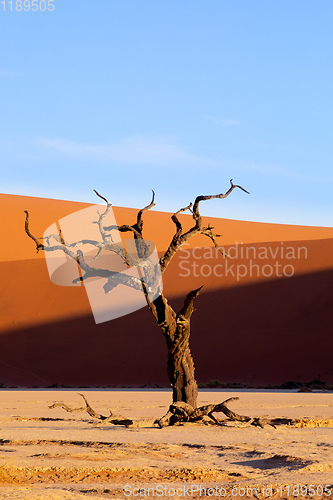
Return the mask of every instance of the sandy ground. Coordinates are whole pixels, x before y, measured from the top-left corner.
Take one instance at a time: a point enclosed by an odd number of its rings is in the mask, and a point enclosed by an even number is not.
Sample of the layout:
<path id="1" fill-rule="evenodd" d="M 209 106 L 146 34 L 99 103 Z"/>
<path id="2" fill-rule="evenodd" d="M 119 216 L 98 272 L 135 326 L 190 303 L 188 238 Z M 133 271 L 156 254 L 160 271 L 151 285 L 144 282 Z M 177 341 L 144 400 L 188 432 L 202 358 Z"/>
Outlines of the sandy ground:
<path id="1" fill-rule="evenodd" d="M 294 497 L 307 498 L 330 498 L 329 490 L 333 485 L 333 393 L 307 393 L 251 391 L 200 391 L 199 404 L 217 403 L 235 395 L 241 398 L 229 404 L 230 408 L 239 413 L 253 416 L 286 417 L 298 419 L 311 418 L 313 427 L 292 427 L 282 424 L 275 429 L 268 426 L 263 429 L 225 421 L 220 427 L 209 424 L 185 424 L 177 427 L 160 429 L 153 425 L 153 421 L 164 414 L 170 402 L 170 390 L 77 390 L 84 393 L 95 410 L 108 416 L 109 411 L 133 419 L 136 423 L 130 428 L 95 423 L 86 413 L 66 413 L 62 408 L 48 409 L 49 404 L 61 401 L 73 407 L 82 407 L 82 400 L 75 390 L 1 390 L 0 395 L 0 499 L 44 499 L 48 500 L 151 497 L 166 498 L 205 497 L 203 488 L 213 488 L 206 492 L 206 496 L 277 498 Z M 315 427 L 318 418 L 325 426 Z M 313 484 L 315 489 L 306 490 Z"/>

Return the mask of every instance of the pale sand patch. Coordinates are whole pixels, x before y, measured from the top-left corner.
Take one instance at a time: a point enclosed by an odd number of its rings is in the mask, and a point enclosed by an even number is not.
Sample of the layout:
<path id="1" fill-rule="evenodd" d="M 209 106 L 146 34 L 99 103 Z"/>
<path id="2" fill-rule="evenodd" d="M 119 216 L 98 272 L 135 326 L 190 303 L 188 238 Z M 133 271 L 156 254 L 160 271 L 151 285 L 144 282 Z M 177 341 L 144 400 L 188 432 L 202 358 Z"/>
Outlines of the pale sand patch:
<path id="1" fill-rule="evenodd" d="M 218 402 L 233 396 L 239 396 L 241 400 L 231 403 L 230 408 L 241 414 L 296 418 L 327 419 L 329 427 L 292 428 L 287 426 L 255 428 L 229 422 L 222 426 L 188 424 L 171 428 L 160 429 L 152 425 L 153 420 L 164 414 L 170 402 L 171 394 L 169 390 L 80 390 L 1 390 L 0 395 L 0 469 L 2 485 L 0 489 L 0 498 L 61 500 L 65 499 L 124 498 L 123 488 L 125 484 L 136 486 L 163 484 L 169 487 L 196 485 L 225 486 L 228 497 L 233 498 L 231 488 L 257 486 L 257 498 L 262 498 L 262 485 L 333 485 L 333 438 L 332 434 L 333 397 L 331 393 L 290 393 L 255 391 L 200 391 L 199 404 Z M 48 410 L 48 405 L 60 400 L 73 407 L 82 406 L 82 400 L 76 392 L 83 392 L 95 410 L 107 415 L 109 410 L 135 420 L 141 420 L 142 427 L 127 428 L 118 426 L 94 424 L 86 413 L 67 413 L 61 409 Z M 193 493 L 192 498 L 198 498 L 198 493 Z"/>

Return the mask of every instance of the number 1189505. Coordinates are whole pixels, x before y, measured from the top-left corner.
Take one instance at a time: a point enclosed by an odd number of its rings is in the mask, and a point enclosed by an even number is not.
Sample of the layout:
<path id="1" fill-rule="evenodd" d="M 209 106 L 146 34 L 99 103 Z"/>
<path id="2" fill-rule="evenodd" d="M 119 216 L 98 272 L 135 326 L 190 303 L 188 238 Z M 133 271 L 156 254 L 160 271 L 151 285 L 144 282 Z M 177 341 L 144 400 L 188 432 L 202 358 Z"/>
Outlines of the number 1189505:
<path id="1" fill-rule="evenodd" d="M 10 11 L 10 12 L 15 11 L 43 11 L 41 12 L 48 11 L 54 11 L 54 0 L 2 0 L 1 3 L 3 12 Z"/>

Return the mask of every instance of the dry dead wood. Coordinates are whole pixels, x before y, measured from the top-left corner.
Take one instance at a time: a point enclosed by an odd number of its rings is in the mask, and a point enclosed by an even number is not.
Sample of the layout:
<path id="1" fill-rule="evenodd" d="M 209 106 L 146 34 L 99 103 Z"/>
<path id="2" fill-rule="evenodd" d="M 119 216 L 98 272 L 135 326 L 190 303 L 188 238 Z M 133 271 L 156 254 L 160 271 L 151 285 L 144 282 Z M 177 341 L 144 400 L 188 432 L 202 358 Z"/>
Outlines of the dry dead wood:
<path id="1" fill-rule="evenodd" d="M 160 419 L 155 422 L 161 427 L 164 427 L 184 422 L 196 422 L 201 421 L 206 415 L 218 425 L 222 424 L 215 417 L 212 413 L 224 413 L 230 420 L 245 423 L 243 424 L 257 426 L 262 428 L 266 425 L 269 425 L 275 428 L 273 421 L 260 417 L 251 417 L 243 415 L 239 415 L 228 408 L 226 404 L 232 401 L 240 399 L 237 397 L 232 397 L 218 404 L 205 405 L 195 409 L 190 405 L 181 401 L 171 404 L 167 413 Z"/>
<path id="2" fill-rule="evenodd" d="M 224 421 L 218 421 L 212 413 L 223 413 L 229 420 L 243 423 L 245 428 L 250 425 L 262 428 L 266 425 L 276 428 L 277 425 L 286 425 L 296 427 L 314 427 L 332 425 L 330 420 L 325 421 L 306 419 L 297 420 L 288 418 L 277 418 L 269 419 L 265 417 L 252 417 L 238 414 L 229 409 L 226 405 L 232 401 L 238 400 L 238 397 L 232 397 L 220 403 L 202 406 L 198 408 L 194 408 L 190 405 L 181 401 L 171 404 L 167 413 L 161 418 L 154 421 L 160 428 L 180 424 L 186 422 L 201 422 L 204 417 L 208 417 L 217 425 L 223 425 Z M 122 425 L 126 427 L 137 426 L 135 421 L 119 415 L 115 415 L 110 411 L 110 416 L 105 416 L 96 412 L 91 406 L 83 394 L 77 393 L 85 400 L 85 406 L 76 408 L 72 408 L 62 402 L 56 402 L 49 406 L 50 410 L 59 407 L 70 413 L 81 412 L 85 411 L 92 417 L 103 423 L 110 423 L 114 425 Z"/>
<path id="3" fill-rule="evenodd" d="M 105 416 L 96 412 L 91 406 L 83 394 L 78 393 L 84 400 L 87 405 L 82 407 L 76 408 L 71 408 L 64 403 L 60 402 L 57 402 L 49 406 L 50 410 L 59 407 L 63 408 L 66 411 L 71 413 L 78 412 L 86 411 L 90 416 L 106 423 L 111 423 L 115 425 L 123 425 L 127 427 L 133 424 L 133 421 L 124 417 L 117 415 L 113 415 L 111 411 L 109 416 Z"/>
<path id="4" fill-rule="evenodd" d="M 239 185 L 234 185 L 232 178 L 230 181 L 230 187 L 227 192 L 216 195 L 197 196 L 192 206 L 192 202 L 186 207 L 179 210 L 172 215 L 172 220 L 176 226 L 176 231 L 168 248 L 160 260 L 161 272 L 164 273 L 172 259 L 180 248 L 194 236 L 201 235 L 207 236 L 213 243 L 216 249 L 223 255 L 224 255 L 223 251 L 216 240 L 221 236 L 212 232 L 213 228 L 208 224 L 207 228 L 202 226 L 202 218 L 199 209 L 200 202 L 215 199 L 223 199 L 229 196 L 234 189 L 237 188 L 248 194 L 250 193 Z M 194 226 L 184 233 L 182 225 L 178 217 L 178 213 L 189 210 L 194 221 Z"/>

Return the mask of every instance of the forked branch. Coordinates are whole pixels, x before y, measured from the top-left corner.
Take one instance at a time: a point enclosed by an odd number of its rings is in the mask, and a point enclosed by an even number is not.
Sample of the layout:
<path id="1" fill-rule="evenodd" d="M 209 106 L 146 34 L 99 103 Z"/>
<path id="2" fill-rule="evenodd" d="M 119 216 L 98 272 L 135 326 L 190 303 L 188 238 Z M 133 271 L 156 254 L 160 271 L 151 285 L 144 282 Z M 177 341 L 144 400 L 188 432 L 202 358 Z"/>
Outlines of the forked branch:
<path id="1" fill-rule="evenodd" d="M 104 244 L 106 245 L 113 242 L 113 240 L 110 232 L 109 235 L 105 230 L 103 224 L 105 218 L 110 210 L 111 206 L 111 205 L 106 198 L 101 195 L 94 189 L 94 191 L 98 197 L 99 197 L 105 201 L 107 206 L 105 210 L 101 215 L 98 211 L 99 219 L 96 223 L 98 224 L 100 233 L 102 237 Z"/>
<path id="2" fill-rule="evenodd" d="M 132 420 L 119 416 L 113 415 L 111 411 L 109 416 L 105 416 L 96 412 L 91 406 L 83 394 L 78 393 L 84 400 L 86 405 L 83 407 L 75 408 L 71 408 L 64 403 L 60 402 L 55 403 L 49 406 L 50 410 L 59 407 L 70 413 L 86 411 L 90 416 L 106 423 L 111 423 L 115 425 L 123 425 L 127 427 L 133 424 Z"/>
<path id="3" fill-rule="evenodd" d="M 171 219 L 172 219 L 176 226 L 176 232 L 174 236 L 174 239 L 179 237 L 182 233 L 182 226 L 177 216 L 178 214 L 187 210 L 193 211 L 191 209 L 193 204 L 191 202 L 187 207 L 180 209 L 172 215 Z"/>
<path id="4" fill-rule="evenodd" d="M 123 248 L 118 245 L 114 245 L 110 246 L 107 240 L 108 236 L 104 230 L 102 222 L 107 212 L 111 206 L 105 198 L 95 191 L 98 196 L 107 202 L 107 209 L 103 214 L 99 214 L 99 219 L 98 223 L 103 241 L 99 242 L 94 240 L 82 240 L 79 242 L 69 243 L 65 242 L 61 232 L 57 235 L 50 235 L 45 238 L 47 244 L 43 243 L 31 233 L 29 225 L 29 215 L 28 211 L 24 211 L 26 215 L 25 222 L 25 232 L 35 243 L 37 252 L 41 250 L 48 252 L 61 251 L 77 262 L 82 270 L 82 275 L 78 278 L 74 279 L 73 283 L 84 280 L 91 277 L 109 278 L 109 281 L 106 285 L 105 291 L 107 292 L 119 284 L 122 284 L 138 290 L 142 290 L 142 284 L 140 279 L 134 276 L 130 276 L 123 273 L 119 273 L 108 269 L 95 267 L 90 266 L 84 256 L 83 251 L 74 247 L 86 245 L 92 245 L 98 248 L 98 255 L 105 247 L 121 256 L 125 261 L 126 257 Z M 55 240 L 57 244 L 52 246 L 50 243 L 51 238 Z M 112 287 L 109 286 L 112 281 Z"/>
<path id="5" fill-rule="evenodd" d="M 143 217 L 142 217 L 144 212 L 149 210 L 155 205 L 154 201 L 155 197 L 155 193 L 156 192 L 152 191 L 153 195 L 152 196 L 152 200 L 150 204 L 139 210 L 137 217 L 136 223 L 132 225 L 125 224 L 120 226 L 115 225 L 111 226 L 104 227 L 104 230 L 109 230 L 116 229 L 121 232 L 133 232 L 134 238 L 137 239 L 143 239 L 142 230 L 143 232 Z"/>
<path id="6" fill-rule="evenodd" d="M 230 182 L 231 186 L 227 192 L 216 195 L 200 196 L 196 197 L 192 210 L 192 204 L 185 208 L 181 209 L 172 215 L 172 219 L 176 226 L 176 232 L 167 250 L 160 260 L 161 272 L 164 273 L 167 267 L 179 249 L 193 237 L 201 234 L 210 238 L 214 244 L 215 247 L 224 255 L 220 249 L 217 241 L 218 235 L 212 232 L 213 228 L 208 225 L 208 227 L 202 227 L 202 218 L 199 211 L 199 206 L 200 202 L 212 199 L 223 199 L 230 195 L 235 188 L 239 188 L 247 194 L 251 194 L 242 187 L 238 185 L 234 185 L 231 178 Z M 180 212 L 184 211 L 189 209 L 196 224 L 185 233 L 183 233 L 182 226 L 177 216 Z"/>

